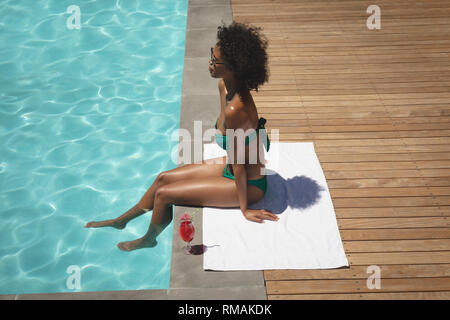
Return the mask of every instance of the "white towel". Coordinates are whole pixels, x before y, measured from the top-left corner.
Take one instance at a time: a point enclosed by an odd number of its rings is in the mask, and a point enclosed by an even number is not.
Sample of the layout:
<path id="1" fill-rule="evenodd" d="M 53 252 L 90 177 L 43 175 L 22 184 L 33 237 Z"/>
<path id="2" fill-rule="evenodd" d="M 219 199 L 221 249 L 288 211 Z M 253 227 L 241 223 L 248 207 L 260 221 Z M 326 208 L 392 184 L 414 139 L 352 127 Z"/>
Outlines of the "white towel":
<path id="1" fill-rule="evenodd" d="M 271 143 L 270 150 L 266 155 L 268 172 L 267 179 L 268 188 L 264 198 L 248 207 L 252 209 L 265 209 L 279 215 L 278 222 L 266 220 L 262 224 L 246 220 L 239 208 L 229 209 L 207 207 L 203 208 L 203 244 L 208 247 L 204 255 L 203 266 L 204 270 L 258 270 L 281 269 L 319 269 L 336 268 L 348 265 L 337 225 L 334 209 L 324 174 L 314 150 L 313 142 L 293 143 L 292 142 Z M 226 155 L 225 151 L 215 144 L 204 144 L 204 160 Z"/>

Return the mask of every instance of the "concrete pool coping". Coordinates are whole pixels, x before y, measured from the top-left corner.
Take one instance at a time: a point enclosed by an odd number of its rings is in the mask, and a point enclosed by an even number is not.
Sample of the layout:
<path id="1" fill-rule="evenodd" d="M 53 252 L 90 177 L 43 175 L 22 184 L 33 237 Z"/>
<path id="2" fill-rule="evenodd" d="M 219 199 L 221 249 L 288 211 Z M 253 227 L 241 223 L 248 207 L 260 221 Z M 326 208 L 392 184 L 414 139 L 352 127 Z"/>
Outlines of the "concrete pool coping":
<path id="1" fill-rule="evenodd" d="M 202 121 L 202 133 L 214 127 L 215 121 L 220 113 L 220 99 L 217 85 L 218 79 L 211 78 L 207 69 L 211 47 L 216 43 L 217 27 L 223 23 L 228 24 L 233 21 L 230 0 L 189 0 L 186 34 L 186 40 L 180 122 L 180 127 L 189 130 L 193 138 L 194 130 L 194 121 Z M 263 271 L 237 271 L 219 272 L 203 270 L 203 255 L 185 255 L 181 248 L 186 244 L 180 239 L 178 231 L 178 221 L 184 212 L 192 213 L 196 208 L 176 206 L 174 212 L 174 221 L 172 249 L 171 284 L 166 296 L 170 299 L 251 299 L 266 300 L 266 295 Z M 195 218 L 196 233 L 192 245 L 202 245 L 202 214 L 198 213 Z"/>
<path id="2" fill-rule="evenodd" d="M 93 292 L 77 292 L 5 295 L 0 295 L 0 300 L 45 299 L 81 300 L 88 299 L 157 299 L 170 300 L 174 299 L 237 300 L 241 299 L 250 300 L 263 300 L 267 299 L 263 271 L 232 271 L 216 272 L 203 270 L 203 255 L 185 255 L 181 249 L 185 244 L 180 238 L 178 231 L 178 220 L 185 211 L 192 213 L 196 208 L 190 207 L 174 206 L 174 221 L 173 225 L 170 288 L 166 290 L 140 290 Z M 217 86 L 217 80 L 210 77 L 207 70 L 209 54 L 209 48 L 215 44 L 216 40 L 217 26 L 221 25 L 222 21 L 227 24 L 233 21 L 230 0 L 189 0 L 188 8 L 183 78 L 180 117 L 180 128 L 188 129 L 193 137 L 194 121 L 202 121 L 202 131 L 212 128 L 220 111 L 220 103 Z M 202 245 L 202 212 L 196 215 L 195 224 L 196 232 L 193 245 Z"/>

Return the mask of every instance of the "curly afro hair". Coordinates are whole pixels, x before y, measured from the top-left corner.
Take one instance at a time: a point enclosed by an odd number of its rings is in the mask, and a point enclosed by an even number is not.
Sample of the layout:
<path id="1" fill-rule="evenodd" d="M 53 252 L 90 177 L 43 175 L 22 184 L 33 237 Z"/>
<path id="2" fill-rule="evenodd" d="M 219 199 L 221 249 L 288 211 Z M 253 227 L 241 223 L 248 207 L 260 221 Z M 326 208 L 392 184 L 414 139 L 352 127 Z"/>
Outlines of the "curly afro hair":
<path id="1" fill-rule="evenodd" d="M 218 40 L 217 44 L 220 48 L 222 58 L 228 68 L 232 71 L 239 82 L 238 92 L 242 97 L 246 90 L 253 90 L 258 91 L 258 87 L 268 81 L 267 55 L 266 51 L 268 44 L 267 38 L 260 32 L 263 28 L 251 26 L 233 21 L 229 26 L 225 26 L 223 22 L 218 28 L 217 36 Z"/>

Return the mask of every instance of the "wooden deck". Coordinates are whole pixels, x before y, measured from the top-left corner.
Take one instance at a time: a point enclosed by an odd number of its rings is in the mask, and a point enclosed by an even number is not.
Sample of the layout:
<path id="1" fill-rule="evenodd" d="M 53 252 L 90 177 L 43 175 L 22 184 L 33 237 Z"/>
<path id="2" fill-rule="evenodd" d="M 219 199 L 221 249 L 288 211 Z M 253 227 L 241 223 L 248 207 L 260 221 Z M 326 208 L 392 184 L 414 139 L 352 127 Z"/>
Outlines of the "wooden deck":
<path id="1" fill-rule="evenodd" d="M 330 190 L 344 246 L 351 268 L 321 270 L 268 270 L 264 272 L 268 299 L 450 299 L 450 18 L 450 4 L 447 0 L 424 1 L 405 0 L 393 1 L 269 0 L 232 0 L 233 20 L 261 26 L 269 39 L 270 80 L 254 97 L 260 116 L 267 118 L 267 129 L 280 128 L 280 141 L 313 141 Z M 366 27 L 367 9 L 373 3 L 381 8 L 381 30 L 370 30 Z M 366 283 L 368 277 L 367 268 L 372 264 L 381 268 L 381 289 L 368 289 Z"/>

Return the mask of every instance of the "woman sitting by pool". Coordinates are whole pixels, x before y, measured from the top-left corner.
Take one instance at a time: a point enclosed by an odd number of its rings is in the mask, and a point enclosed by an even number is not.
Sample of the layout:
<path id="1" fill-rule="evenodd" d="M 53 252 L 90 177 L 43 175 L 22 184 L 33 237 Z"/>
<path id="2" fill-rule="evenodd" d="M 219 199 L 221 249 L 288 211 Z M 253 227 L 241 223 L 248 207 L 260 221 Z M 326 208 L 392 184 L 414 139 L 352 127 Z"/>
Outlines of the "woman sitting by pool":
<path id="1" fill-rule="evenodd" d="M 260 139 L 259 130 L 264 130 L 265 118 L 259 118 L 250 90 L 256 90 L 268 80 L 267 59 L 267 41 L 260 32 L 261 29 L 234 22 L 228 26 L 219 26 L 217 35 L 218 41 L 212 50 L 209 65 L 210 75 L 214 78 L 220 78 L 218 85 L 221 101 L 221 111 L 215 126 L 220 133 L 216 134 L 216 142 L 227 151 L 228 156 L 205 160 L 200 164 L 188 164 L 165 172 L 161 172 L 139 202 L 131 209 L 115 219 L 88 223 L 86 227 L 101 227 L 110 226 L 122 230 L 129 221 L 153 209 L 150 226 L 145 235 L 139 239 L 119 243 L 118 248 L 127 251 L 148 247 L 153 247 L 157 244 L 156 238 L 173 219 L 172 205 L 206 206 L 223 207 L 239 207 L 247 220 L 261 223 L 265 220 L 279 220 L 276 215 L 266 210 L 253 210 L 248 208 L 248 204 L 253 204 L 263 197 L 267 188 L 266 176 L 261 174 L 265 161 L 260 156 L 260 148 L 264 145 L 268 151 L 270 143 L 267 134 L 264 135 L 265 139 Z M 241 139 L 234 135 L 234 145 L 237 152 L 230 153 L 225 129 L 251 131 L 245 138 L 245 163 L 238 162 L 239 150 L 238 144 Z M 256 148 L 250 148 L 257 151 L 257 163 L 249 163 L 249 147 L 256 143 Z M 263 158 L 265 152 L 261 152 Z"/>

